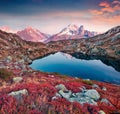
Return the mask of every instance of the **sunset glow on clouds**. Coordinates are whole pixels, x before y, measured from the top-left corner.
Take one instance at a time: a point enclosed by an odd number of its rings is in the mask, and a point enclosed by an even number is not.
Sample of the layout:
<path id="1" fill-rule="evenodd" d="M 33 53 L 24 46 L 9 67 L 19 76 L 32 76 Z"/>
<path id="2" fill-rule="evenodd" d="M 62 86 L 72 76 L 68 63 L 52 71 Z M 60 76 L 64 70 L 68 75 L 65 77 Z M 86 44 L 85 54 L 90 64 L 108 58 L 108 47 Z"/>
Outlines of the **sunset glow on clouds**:
<path id="1" fill-rule="evenodd" d="M 98 10 L 94 9 L 89 10 L 92 16 L 91 21 L 96 24 L 98 25 L 102 24 L 101 25 L 105 24 L 103 25 L 108 26 L 106 25 L 111 26 L 115 26 L 120 25 L 120 1 L 116 0 L 112 1 L 114 2 L 109 3 L 105 1 L 106 2 L 101 2 L 99 5 L 100 8 Z"/>
<path id="2" fill-rule="evenodd" d="M 115 26 L 120 25 L 120 0 L 107 0 L 100 2 L 100 0 L 83 0 L 85 1 L 79 0 L 59 0 L 61 1 L 52 0 L 9 0 L 9 2 L 5 0 L 6 1 L 2 0 L 4 1 L 1 1 L 0 10 L 0 26 L 5 26 L 3 25 L 9 26 L 13 29 L 15 30 L 19 30 L 24 28 L 27 26 L 31 26 L 39 29 L 43 32 L 53 34 L 57 32 L 58 32 L 69 24 L 73 23 L 79 25 L 84 25 L 86 29 L 100 32 L 104 32 L 109 29 Z M 8 5 L 7 9 L 6 5 Z"/>

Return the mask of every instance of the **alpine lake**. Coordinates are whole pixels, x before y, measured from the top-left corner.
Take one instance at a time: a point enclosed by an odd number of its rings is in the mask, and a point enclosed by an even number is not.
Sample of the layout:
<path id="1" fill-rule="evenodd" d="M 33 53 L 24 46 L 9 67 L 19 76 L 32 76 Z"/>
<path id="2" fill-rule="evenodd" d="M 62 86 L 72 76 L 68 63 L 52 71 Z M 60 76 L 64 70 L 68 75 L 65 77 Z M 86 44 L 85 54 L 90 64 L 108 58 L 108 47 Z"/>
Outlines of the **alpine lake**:
<path id="1" fill-rule="evenodd" d="M 58 52 L 58 53 L 48 55 L 48 56 L 38 59 L 34 60 L 29 66 L 35 70 L 38 70 L 43 72 L 58 73 L 65 75 L 86 79 L 96 80 L 100 81 L 107 82 L 120 85 L 120 61 L 111 60 L 103 58 L 99 58 L 83 57 L 78 56 L 77 54 L 71 55 L 62 52 Z"/>

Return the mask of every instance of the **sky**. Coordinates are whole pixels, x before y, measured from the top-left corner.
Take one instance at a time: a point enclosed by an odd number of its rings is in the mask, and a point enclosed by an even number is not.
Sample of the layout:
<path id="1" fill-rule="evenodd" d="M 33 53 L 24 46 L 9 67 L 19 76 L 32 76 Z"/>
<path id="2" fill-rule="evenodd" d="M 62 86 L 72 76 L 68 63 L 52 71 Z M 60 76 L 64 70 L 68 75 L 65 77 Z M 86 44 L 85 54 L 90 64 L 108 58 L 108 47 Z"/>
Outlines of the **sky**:
<path id="1" fill-rule="evenodd" d="M 120 25 L 120 0 L 0 0 L 0 27 L 7 26 L 14 30 L 19 30 L 23 29 L 28 26 L 33 26 L 31 27 L 36 28 L 45 33 L 52 34 L 54 34 L 60 31 L 65 27 L 70 24 L 84 25 L 85 29 L 93 31 L 102 32 L 104 32 L 113 27 Z"/>

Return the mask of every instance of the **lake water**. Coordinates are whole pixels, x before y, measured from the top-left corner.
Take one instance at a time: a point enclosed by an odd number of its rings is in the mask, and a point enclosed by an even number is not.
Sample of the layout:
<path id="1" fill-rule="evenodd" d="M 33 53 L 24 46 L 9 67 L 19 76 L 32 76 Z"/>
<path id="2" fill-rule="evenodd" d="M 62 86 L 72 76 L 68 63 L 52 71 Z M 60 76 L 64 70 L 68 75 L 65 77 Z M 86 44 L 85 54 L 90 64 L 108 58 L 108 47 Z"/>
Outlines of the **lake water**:
<path id="1" fill-rule="evenodd" d="M 78 59 L 68 54 L 60 52 L 53 54 L 51 54 L 43 58 L 32 61 L 34 62 L 29 66 L 32 68 L 36 70 L 38 70 L 46 72 L 56 72 L 61 74 L 66 75 L 77 77 L 79 77 L 85 79 L 91 79 L 95 80 L 111 82 L 111 83 L 120 84 L 120 72 L 115 70 L 113 67 L 109 66 L 108 66 L 99 60 L 90 60 Z"/>

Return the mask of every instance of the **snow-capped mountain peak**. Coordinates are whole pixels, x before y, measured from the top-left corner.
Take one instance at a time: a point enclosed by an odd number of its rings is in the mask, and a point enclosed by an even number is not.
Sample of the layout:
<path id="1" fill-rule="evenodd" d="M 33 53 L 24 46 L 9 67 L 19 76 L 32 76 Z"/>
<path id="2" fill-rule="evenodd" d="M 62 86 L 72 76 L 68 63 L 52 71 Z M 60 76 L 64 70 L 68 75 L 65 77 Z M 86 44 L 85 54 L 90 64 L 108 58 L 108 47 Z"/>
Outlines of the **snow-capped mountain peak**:
<path id="1" fill-rule="evenodd" d="M 73 24 L 69 24 L 67 27 L 62 30 L 61 31 L 59 35 L 65 35 L 63 34 L 71 35 L 75 35 L 76 34 L 79 27 L 77 25 Z"/>
<path id="2" fill-rule="evenodd" d="M 62 40 L 74 39 L 87 38 L 92 37 L 98 34 L 97 32 L 86 30 L 83 25 L 79 26 L 74 24 L 69 24 L 68 26 L 63 29 L 58 33 L 54 35 L 45 42 L 55 41 Z"/>
<path id="3" fill-rule="evenodd" d="M 29 26 L 27 27 L 23 30 L 22 31 L 18 31 L 17 34 L 23 39 L 28 41 L 39 42 L 44 42 L 48 37 L 48 35 L 39 31 L 38 29 L 33 28 Z"/>
<path id="4" fill-rule="evenodd" d="M 69 24 L 67 27 L 68 29 L 73 30 L 77 30 L 78 28 L 78 26 L 74 24 Z"/>

